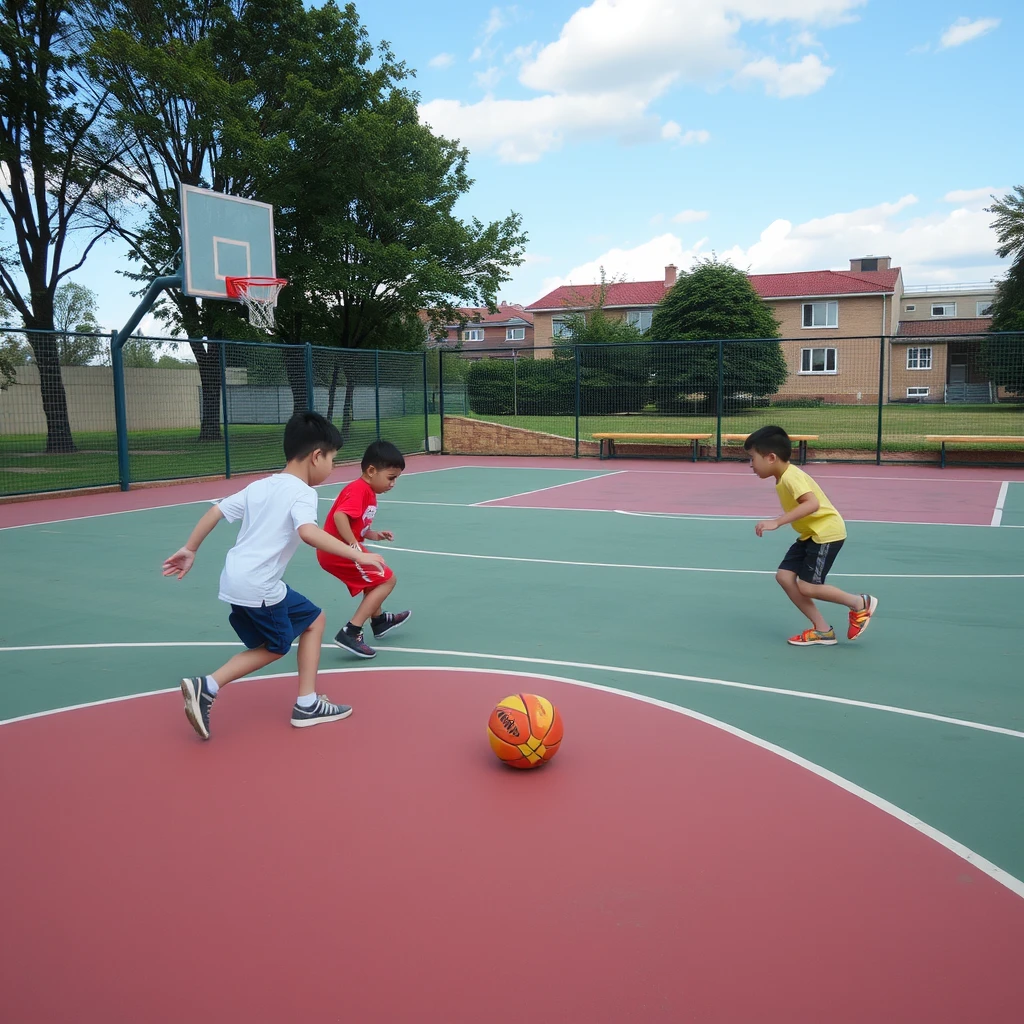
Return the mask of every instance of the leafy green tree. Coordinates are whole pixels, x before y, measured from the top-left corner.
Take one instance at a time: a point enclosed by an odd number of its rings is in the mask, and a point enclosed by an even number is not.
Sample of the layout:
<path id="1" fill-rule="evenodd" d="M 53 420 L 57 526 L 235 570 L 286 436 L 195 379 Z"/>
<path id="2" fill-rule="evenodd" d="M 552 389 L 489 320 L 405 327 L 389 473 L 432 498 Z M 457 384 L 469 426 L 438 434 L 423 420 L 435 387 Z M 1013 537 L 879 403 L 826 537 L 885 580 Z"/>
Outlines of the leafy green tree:
<path id="1" fill-rule="evenodd" d="M 660 411 L 671 413 L 694 411 L 714 414 L 719 404 L 718 345 L 705 343 L 722 339 L 778 339 L 779 324 L 768 305 L 757 295 L 744 272 L 714 257 L 697 262 L 689 272 L 684 272 L 655 309 L 650 335 L 660 342 L 706 342 L 692 345 L 658 345 L 653 353 L 656 363 L 656 401 Z M 775 340 L 756 343 L 732 343 L 723 347 L 722 399 L 733 408 L 778 392 L 788 376 L 781 346 Z"/>
<path id="2" fill-rule="evenodd" d="M 55 295 L 62 280 L 83 265 L 96 243 L 112 230 L 106 221 L 98 222 L 94 214 L 98 204 L 113 212 L 117 194 L 110 171 L 121 155 L 120 141 L 107 130 L 108 95 L 94 88 L 84 72 L 82 57 L 83 44 L 75 0 L 6 0 L 0 20 L 0 205 L 8 218 L 13 244 L 0 246 L 0 290 L 23 320 L 39 371 L 43 406 L 47 422 L 47 452 L 68 452 L 74 448 L 60 368 L 60 352 L 53 332 Z M 73 233 L 76 241 L 72 251 L 67 247 Z"/>
<path id="3" fill-rule="evenodd" d="M 97 319 L 98 306 L 95 293 L 85 286 L 69 280 L 59 285 L 54 298 L 54 329 L 59 332 L 57 339 L 60 362 L 61 366 L 82 366 L 101 361 L 109 350 L 109 340 L 101 335 Z"/>
<path id="4" fill-rule="evenodd" d="M 1020 332 L 1015 334 L 988 337 L 982 342 L 981 357 L 993 382 L 1007 389 L 1010 394 L 1020 397 L 1024 396 L 1024 186 L 1018 185 L 1001 199 L 995 201 L 988 211 L 997 215 L 991 226 L 996 232 L 999 243 L 995 251 L 1000 258 L 1012 257 L 1012 261 L 1007 274 L 997 285 L 996 294 L 992 307 L 992 332 Z"/>
<path id="5" fill-rule="evenodd" d="M 26 364 L 29 358 L 28 347 L 19 338 L 11 334 L 0 335 L 0 390 L 5 390 L 16 382 L 16 367 Z M 0 321 L 5 323 L 9 320 L 12 311 L 4 296 L 0 293 Z"/>

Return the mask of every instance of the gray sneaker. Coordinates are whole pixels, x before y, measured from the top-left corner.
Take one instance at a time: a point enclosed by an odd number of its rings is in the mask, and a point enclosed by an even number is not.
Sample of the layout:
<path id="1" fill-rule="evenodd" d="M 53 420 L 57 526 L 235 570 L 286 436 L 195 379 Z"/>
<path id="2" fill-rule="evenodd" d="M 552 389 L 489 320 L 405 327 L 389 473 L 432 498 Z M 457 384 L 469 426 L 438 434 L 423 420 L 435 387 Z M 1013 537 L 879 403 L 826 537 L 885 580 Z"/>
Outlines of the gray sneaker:
<path id="1" fill-rule="evenodd" d="M 346 718 L 352 714 L 352 707 L 345 705 L 334 704 L 323 695 L 318 694 L 315 703 L 309 707 L 302 707 L 297 703 L 293 706 L 291 725 L 298 728 L 303 728 Z"/>
<path id="2" fill-rule="evenodd" d="M 344 627 L 335 637 L 334 641 L 336 645 L 351 652 L 361 658 L 370 659 L 375 657 L 377 652 L 364 642 L 362 629 L 354 635 L 348 633 Z"/>
<path id="3" fill-rule="evenodd" d="M 193 727 L 202 739 L 206 740 L 210 739 L 209 726 L 209 716 L 215 697 L 207 691 L 204 677 L 193 677 L 181 679 L 181 689 L 184 699 L 184 708 L 186 716 Z"/>

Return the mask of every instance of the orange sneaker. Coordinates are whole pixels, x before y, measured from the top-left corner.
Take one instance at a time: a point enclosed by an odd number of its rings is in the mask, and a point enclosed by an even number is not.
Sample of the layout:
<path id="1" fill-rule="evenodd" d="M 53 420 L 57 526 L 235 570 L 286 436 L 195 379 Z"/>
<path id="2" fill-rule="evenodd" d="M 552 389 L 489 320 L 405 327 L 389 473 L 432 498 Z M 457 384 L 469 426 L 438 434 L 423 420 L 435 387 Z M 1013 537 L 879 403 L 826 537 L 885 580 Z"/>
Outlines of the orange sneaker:
<path id="1" fill-rule="evenodd" d="M 819 631 L 812 628 L 805 630 L 801 633 L 789 638 L 787 642 L 792 645 L 797 646 L 830 645 L 834 645 L 838 643 L 835 635 L 834 629 L 830 627 L 827 631 Z"/>
<path id="2" fill-rule="evenodd" d="M 864 602 L 865 606 L 863 610 L 849 612 L 849 625 L 847 637 L 851 641 L 857 639 L 867 628 L 878 605 L 878 599 L 868 594 L 860 595 Z"/>

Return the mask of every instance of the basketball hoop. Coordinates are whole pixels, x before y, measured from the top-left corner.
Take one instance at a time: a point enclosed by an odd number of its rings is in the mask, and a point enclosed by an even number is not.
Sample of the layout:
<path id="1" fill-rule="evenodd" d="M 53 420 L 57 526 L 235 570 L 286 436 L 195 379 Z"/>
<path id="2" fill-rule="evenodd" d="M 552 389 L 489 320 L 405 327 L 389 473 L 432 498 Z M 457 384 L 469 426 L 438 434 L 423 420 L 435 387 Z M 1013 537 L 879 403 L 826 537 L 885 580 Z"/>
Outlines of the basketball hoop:
<path id="1" fill-rule="evenodd" d="M 274 311 L 279 293 L 288 283 L 286 279 L 270 277 L 233 277 L 229 276 L 225 278 L 226 296 L 244 303 L 248 311 L 250 324 L 261 329 L 272 331 L 275 326 Z"/>

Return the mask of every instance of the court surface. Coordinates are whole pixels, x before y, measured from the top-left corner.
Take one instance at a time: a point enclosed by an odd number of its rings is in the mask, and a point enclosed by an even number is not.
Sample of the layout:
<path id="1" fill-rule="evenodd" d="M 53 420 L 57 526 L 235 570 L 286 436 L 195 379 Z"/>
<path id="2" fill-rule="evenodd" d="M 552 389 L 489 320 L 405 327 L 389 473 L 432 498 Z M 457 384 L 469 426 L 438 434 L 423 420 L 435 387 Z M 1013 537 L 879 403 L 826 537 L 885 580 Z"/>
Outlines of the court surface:
<path id="1" fill-rule="evenodd" d="M 356 707 L 350 720 L 311 730 L 290 729 L 294 654 L 217 699 L 209 744 L 198 741 L 181 712 L 179 677 L 211 671 L 239 647 L 215 592 L 234 526 L 219 525 L 183 582 L 161 578 L 160 562 L 182 543 L 208 502 L 244 486 L 245 478 L 0 506 L 0 666 L 0 862 L 5 874 L 0 982 L 13 1020 L 517 1021 L 537 1013 L 563 1021 L 1018 1021 L 1023 994 L 1018 953 L 1024 946 L 1024 708 L 1020 614 L 1024 596 L 1024 472 L 1004 470 L 814 465 L 807 467 L 847 519 L 850 535 L 829 582 L 880 597 L 878 616 L 858 642 L 801 651 L 784 642 L 805 625 L 772 578 L 793 531 L 754 536 L 754 521 L 778 514 L 773 488 L 743 465 L 420 457 L 382 500 L 375 526 L 396 534 L 382 549 L 400 580 L 389 607 L 414 613 L 368 663 L 326 646 L 319 690 Z M 517 690 L 546 694 L 566 719 L 566 739 L 552 764 L 522 774 L 499 765 L 483 736 L 490 707 Z M 300 549 L 285 578 L 326 609 L 332 636 L 356 603 Z M 343 466 L 321 491 L 323 509 L 355 471 Z"/>

